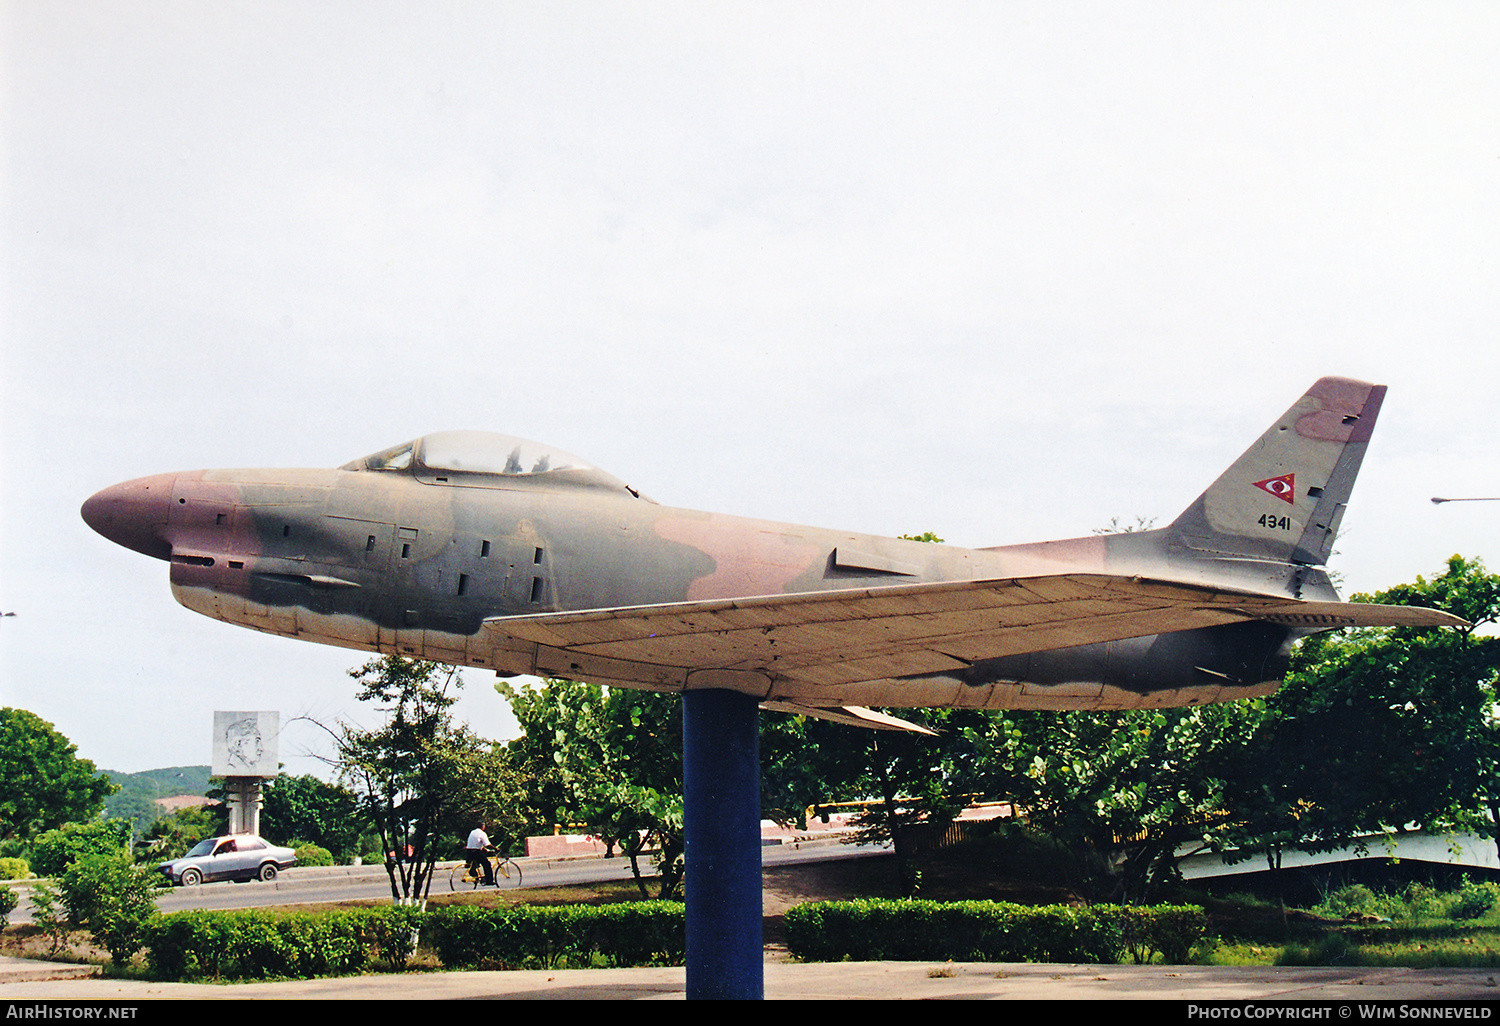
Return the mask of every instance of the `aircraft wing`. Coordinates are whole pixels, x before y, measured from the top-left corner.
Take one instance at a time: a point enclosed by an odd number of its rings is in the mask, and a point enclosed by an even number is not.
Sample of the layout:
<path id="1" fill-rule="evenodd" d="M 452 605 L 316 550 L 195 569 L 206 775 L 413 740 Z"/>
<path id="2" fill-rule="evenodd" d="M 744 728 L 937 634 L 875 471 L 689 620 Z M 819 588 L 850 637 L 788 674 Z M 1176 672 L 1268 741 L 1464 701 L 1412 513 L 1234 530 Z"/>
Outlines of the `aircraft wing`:
<path id="1" fill-rule="evenodd" d="M 487 619 L 485 640 L 495 646 L 499 663 L 512 672 L 623 682 L 658 690 L 721 686 L 754 692 L 757 678 L 825 687 L 961 670 L 978 660 L 1256 620 L 1312 631 L 1351 626 L 1462 626 L 1461 619 L 1429 608 L 1336 602 L 1312 602 L 1193 583 L 1096 574 L 1071 574 L 994 580 L 929 583 Z"/>

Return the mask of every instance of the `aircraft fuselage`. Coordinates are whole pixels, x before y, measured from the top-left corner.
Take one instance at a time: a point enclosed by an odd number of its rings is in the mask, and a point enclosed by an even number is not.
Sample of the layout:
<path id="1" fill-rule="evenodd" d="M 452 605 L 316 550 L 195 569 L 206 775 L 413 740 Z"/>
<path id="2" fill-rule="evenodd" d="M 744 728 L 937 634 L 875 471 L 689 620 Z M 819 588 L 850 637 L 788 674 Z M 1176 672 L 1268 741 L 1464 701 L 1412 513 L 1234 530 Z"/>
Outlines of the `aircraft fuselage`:
<path id="1" fill-rule="evenodd" d="M 530 647 L 483 628 L 486 620 L 544 613 L 939 582 L 1157 567 L 1165 557 L 1142 537 L 1119 536 L 980 550 L 763 521 L 660 506 L 595 470 L 496 479 L 425 471 L 419 467 L 399 471 L 289 469 L 182 472 L 127 482 L 90 499 L 85 519 L 122 544 L 170 561 L 171 590 L 182 605 L 217 619 L 286 637 L 491 669 L 501 674 L 550 673 L 623 685 L 674 688 L 672 682 L 628 680 L 609 663 L 548 665 Z M 1293 630 L 1258 623 L 1229 625 L 983 660 L 938 674 L 915 674 L 886 689 L 879 704 L 909 707 L 940 703 L 979 707 L 1120 707 L 1194 704 L 1268 692 L 1280 681 Z M 1282 567 L 1258 567 L 1261 584 L 1284 587 Z M 762 698 L 797 697 L 806 691 L 773 687 Z M 1183 561 L 1196 574 L 1202 564 Z"/>
<path id="2" fill-rule="evenodd" d="M 664 507 L 574 456 L 522 438 L 466 431 L 434 433 L 331 470 L 194 471 L 140 479 L 105 489 L 84 503 L 86 522 L 117 543 L 170 562 L 173 593 L 185 606 L 227 622 L 310 641 L 491 669 L 666 691 L 725 688 L 754 695 L 769 707 L 869 723 L 863 707 L 1110 708 L 1183 706 L 1270 693 L 1280 682 L 1291 644 L 1300 634 L 1346 626 L 1452 626 L 1463 622 L 1437 610 L 1340 603 L 1324 569 L 1385 394 L 1384 386 L 1329 376 L 1318 381 L 1166 528 L 986 549 L 968 549 Z"/>

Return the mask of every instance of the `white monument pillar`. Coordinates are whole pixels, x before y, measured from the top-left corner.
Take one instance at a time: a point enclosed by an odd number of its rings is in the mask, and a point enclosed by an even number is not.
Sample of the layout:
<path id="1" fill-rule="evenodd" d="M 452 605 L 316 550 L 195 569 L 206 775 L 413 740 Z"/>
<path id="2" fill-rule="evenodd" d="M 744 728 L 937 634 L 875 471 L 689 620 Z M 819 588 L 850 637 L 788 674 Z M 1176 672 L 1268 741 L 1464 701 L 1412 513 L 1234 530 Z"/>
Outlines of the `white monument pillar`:
<path id="1" fill-rule="evenodd" d="M 214 711 L 212 776 L 224 778 L 230 834 L 258 834 L 262 782 L 274 778 L 278 772 L 279 711 Z"/>

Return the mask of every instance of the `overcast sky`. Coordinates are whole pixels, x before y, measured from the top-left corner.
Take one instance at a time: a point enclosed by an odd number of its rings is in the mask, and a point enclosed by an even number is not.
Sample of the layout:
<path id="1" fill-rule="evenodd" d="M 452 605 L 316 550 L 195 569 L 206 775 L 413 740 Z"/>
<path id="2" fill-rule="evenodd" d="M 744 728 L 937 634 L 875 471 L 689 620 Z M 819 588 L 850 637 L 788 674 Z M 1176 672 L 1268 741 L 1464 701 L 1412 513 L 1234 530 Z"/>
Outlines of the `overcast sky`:
<path id="1" fill-rule="evenodd" d="M 361 654 L 259 635 L 190 613 L 171 600 L 165 566 L 94 536 L 77 514 L 89 494 L 130 477 L 207 467 L 335 465 L 433 430 L 470 427 L 544 439 L 582 456 L 663 503 L 890 535 L 932 530 L 953 544 L 979 546 L 1086 534 L 1116 517 L 1172 519 L 1318 376 L 1337 373 L 1391 386 L 1334 560 L 1351 590 L 1374 590 L 1437 571 L 1455 551 L 1500 563 L 1496 503 L 1431 505 L 1431 495 L 1500 495 L 1500 5 L 1478 3 L 1262 3 L 214 2 L 0 0 L 3 76 L 0 526 L 0 627 L 0 701 L 49 719 L 98 765 L 124 771 L 207 762 L 213 709 L 271 709 L 328 720 L 361 714 L 346 676 Z M 461 713 L 487 737 L 514 730 L 487 674 L 470 670 Z M 280 746 L 289 770 L 311 772 L 318 733 L 293 723 Z"/>

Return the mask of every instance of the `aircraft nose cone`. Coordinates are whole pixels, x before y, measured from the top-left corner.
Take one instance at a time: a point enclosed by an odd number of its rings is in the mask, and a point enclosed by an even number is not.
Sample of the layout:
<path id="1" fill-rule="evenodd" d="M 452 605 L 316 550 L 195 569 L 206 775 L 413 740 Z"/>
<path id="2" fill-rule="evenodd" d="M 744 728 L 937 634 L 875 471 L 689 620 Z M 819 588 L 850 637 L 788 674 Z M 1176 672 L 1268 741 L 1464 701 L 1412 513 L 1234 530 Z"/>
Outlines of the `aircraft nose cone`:
<path id="1" fill-rule="evenodd" d="M 81 508 L 81 514 L 86 523 L 99 534 L 120 545 L 156 558 L 170 560 L 171 546 L 165 535 L 176 474 L 163 474 L 129 481 L 104 489 L 88 499 Z"/>

